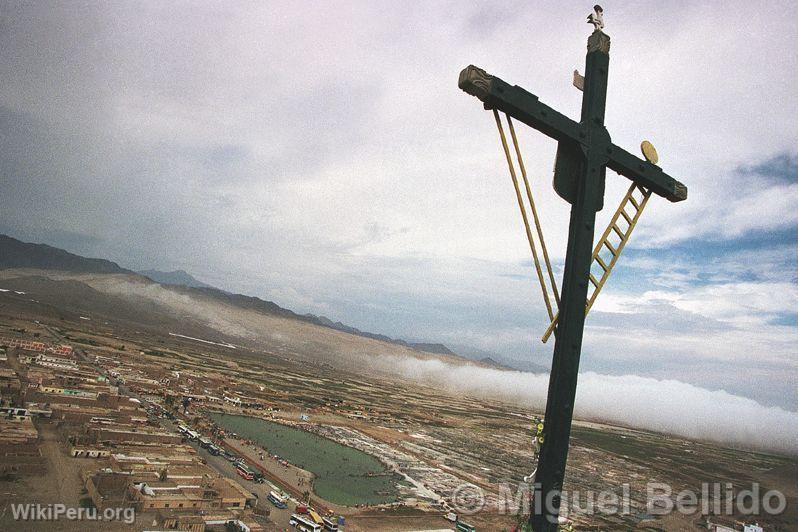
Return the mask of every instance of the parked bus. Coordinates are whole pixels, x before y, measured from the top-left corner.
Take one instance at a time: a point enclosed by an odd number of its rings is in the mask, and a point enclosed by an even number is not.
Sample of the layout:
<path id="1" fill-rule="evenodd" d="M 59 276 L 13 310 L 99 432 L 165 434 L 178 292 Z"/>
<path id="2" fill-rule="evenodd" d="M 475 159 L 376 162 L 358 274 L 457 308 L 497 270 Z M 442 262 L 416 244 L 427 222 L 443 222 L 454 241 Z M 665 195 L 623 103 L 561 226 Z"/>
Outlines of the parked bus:
<path id="1" fill-rule="evenodd" d="M 185 425 L 178 425 L 178 429 L 186 438 L 191 439 L 198 439 L 201 435 L 189 427 Z"/>
<path id="2" fill-rule="evenodd" d="M 268 500 L 276 507 L 282 509 L 287 508 L 287 504 L 285 499 L 275 492 L 274 491 L 270 491 L 268 496 Z"/>
<path id="3" fill-rule="evenodd" d="M 473 526 L 468 524 L 461 521 L 457 521 L 455 530 L 459 532 L 476 532 L 476 528 Z"/>
<path id="4" fill-rule="evenodd" d="M 236 468 L 237 473 L 245 479 L 248 480 L 254 480 L 254 474 L 246 465 L 242 464 L 238 464 Z"/>
<path id="5" fill-rule="evenodd" d="M 340 528 L 334 518 L 328 517 L 322 517 L 323 525 L 325 531 L 333 532 L 337 532 Z"/>
<path id="6" fill-rule="evenodd" d="M 289 524 L 299 530 L 306 532 L 322 532 L 322 526 L 316 523 L 312 520 L 303 516 L 296 514 L 292 514 L 289 521 Z"/>

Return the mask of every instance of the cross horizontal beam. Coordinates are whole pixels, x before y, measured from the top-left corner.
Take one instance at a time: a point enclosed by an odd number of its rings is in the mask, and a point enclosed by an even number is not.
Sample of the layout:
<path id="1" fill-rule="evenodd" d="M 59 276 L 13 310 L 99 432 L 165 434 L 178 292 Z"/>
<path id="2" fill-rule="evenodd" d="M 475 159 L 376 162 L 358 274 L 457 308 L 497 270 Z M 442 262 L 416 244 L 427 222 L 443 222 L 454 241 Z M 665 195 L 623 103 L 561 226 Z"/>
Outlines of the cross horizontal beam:
<path id="1" fill-rule="evenodd" d="M 658 166 L 637 157 L 614 144 L 607 164 L 610 169 L 661 196 L 673 202 L 684 201 L 687 197 L 687 186 L 664 173 Z"/>
<path id="2" fill-rule="evenodd" d="M 470 65 L 460 73 L 458 85 L 460 89 L 484 102 L 487 108 L 495 108 L 559 141 L 567 141 L 580 142 L 580 124 L 539 101 L 537 96 L 518 86 L 512 86 L 499 78 L 491 75 L 476 66 Z"/>
<path id="3" fill-rule="evenodd" d="M 591 135 L 587 125 L 575 121 L 541 102 L 537 96 L 518 86 L 513 86 L 475 66 L 470 65 L 460 73 L 458 86 L 464 91 L 482 101 L 487 108 L 495 108 L 556 140 L 573 142 L 589 147 Z M 684 201 L 687 197 L 687 187 L 664 172 L 657 166 L 635 156 L 612 143 L 607 147 L 606 164 L 609 168 L 672 202 Z"/>

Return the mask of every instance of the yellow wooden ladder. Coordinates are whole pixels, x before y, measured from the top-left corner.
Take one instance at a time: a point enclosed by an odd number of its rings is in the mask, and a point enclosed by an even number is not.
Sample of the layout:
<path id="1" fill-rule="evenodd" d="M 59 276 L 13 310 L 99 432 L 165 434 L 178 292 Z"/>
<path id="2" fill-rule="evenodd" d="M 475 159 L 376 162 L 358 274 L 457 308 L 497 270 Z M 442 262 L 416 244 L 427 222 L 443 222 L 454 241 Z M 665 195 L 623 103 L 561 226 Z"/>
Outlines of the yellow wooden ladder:
<path id="1" fill-rule="evenodd" d="M 597 243 L 592 255 L 592 263 L 597 265 L 598 278 L 591 272 L 589 276 L 590 282 L 593 286 L 586 302 L 586 314 L 589 312 L 599 293 L 606 282 L 622 251 L 628 241 L 639 218 L 651 195 L 651 191 L 633 183 L 629 188 L 612 218 L 607 228 Z M 559 313 L 556 314 L 541 339 L 545 344 L 556 328 Z M 613 245 L 612 241 L 615 237 L 619 238 Z"/>

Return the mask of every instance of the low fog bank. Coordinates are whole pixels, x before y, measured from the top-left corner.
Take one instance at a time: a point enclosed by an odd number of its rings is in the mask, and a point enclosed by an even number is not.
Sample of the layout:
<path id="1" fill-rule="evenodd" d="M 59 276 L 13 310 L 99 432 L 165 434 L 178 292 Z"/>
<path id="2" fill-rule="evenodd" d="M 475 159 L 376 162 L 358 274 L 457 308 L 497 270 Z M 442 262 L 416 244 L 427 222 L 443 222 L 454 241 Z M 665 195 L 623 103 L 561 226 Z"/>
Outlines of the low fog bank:
<path id="1" fill-rule="evenodd" d="M 206 300 L 178 292 L 172 288 L 148 281 L 134 280 L 127 276 L 102 276 L 89 279 L 87 283 L 97 290 L 133 301 L 140 300 L 148 301 L 160 305 L 167 311 L 177 316 L 198 320 L 213 329 L 226 335 L 242 338 L 253 339 L 253 332 L 239 322 L 235 316 L 230 317 L 232 310 L 225 307 L 219 303 Z"/>
<path id="2" fill-rule="evenodd" d="M 580 375 L 574 415 L 581 419 L 623 425 L 696 439 L 708 440 L 742 447 L 763 449 L 798 454 L 798 414 L 778 407 L 766 407 L 753 400 L 723 391 L 712 391 L 675 380 L 660 380 L 631 375 L 612 376 L 588 372 Z M 435 360 L 412 360 L 395 357 L 382 357 L 374 362 L 375 369 L 427 384 L 442 387 L 451 392 L 507 401 L 543 411 L 545 406 L 549 375 L 467 366 L 458 366 Z"/>
<path id="3" fill-rule="evenodd" d="M 598 421 L 739 446 L 798 454 L 798 414 L 778 407 L 767 407 L 751 399 L 720 391 L 712 391 L 675 380 L 660 380 L 632 375 L 612 376 L 588 372 L 580 375 L 575 415 L 580 419 Z M 234 308 L 203 298 L 196 298 L 153 283 L 131 282 L 128 277 L 104 276 L 92 280 L 93 287 L 111 294 L 156 302 L 180 316 L 191 317 L 224 334 L 256 341 L 279 338 L 297 351 L 306 350 L 308 343 L 317 342 L 315 353 L 322 347 L 331 357 L 328 361 L 341 367 L 357 366 L 361 372 L 379 372 L 442 388 L 450 392 L 505 401 L 544 411 L 549 375 L 453 364 L 439 360 L 399 356 L 386 352 L 376 354 L 360 342 L 334 348 L 322 332 L 338 335 L 342 333 L 320 329 L 317 334 L 303 328 L 292 333 L 259 313 Z"/>

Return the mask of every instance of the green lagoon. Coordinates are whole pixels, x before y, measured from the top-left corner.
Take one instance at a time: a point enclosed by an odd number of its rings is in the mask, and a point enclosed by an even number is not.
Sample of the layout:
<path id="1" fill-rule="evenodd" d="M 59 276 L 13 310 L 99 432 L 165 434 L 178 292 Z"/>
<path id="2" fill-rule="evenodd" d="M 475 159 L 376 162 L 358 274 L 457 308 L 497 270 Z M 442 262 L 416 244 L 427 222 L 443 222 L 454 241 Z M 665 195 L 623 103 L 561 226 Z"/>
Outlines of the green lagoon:
<path id="1" fill-rule="evenodd" d="M 280 456 L 295 465 L 313 473 L 316 477 L 313 491 L 320 497 L 334 504 L 350 506 L 361 504 L 377 504 L 397 501 L 398 492 L 396 486 L 400 479 L 397 475 L 390 474 L 385 466 L 371 455 L 303 430 L 257 418 L 216 413 L 210 413 L 211 419 L 227 431 L 235 432 L 241 437 L 255 441 L 271 454 Z"/>

